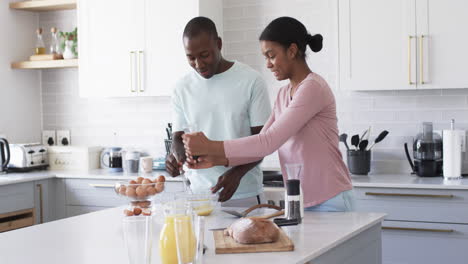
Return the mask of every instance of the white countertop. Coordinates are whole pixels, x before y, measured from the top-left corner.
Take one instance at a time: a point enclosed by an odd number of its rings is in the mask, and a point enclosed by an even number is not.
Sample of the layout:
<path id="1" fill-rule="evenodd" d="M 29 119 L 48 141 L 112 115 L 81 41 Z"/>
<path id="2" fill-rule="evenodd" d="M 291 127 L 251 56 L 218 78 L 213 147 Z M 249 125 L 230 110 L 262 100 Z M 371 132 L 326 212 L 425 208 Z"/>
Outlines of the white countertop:
<path id="1" fill-rule="evenodd" d="M 354 187 L 368 187 L 391 188 L 409 188 L 432 189 L 468 189 L 468 177 L 460 180 L 454 180 L 448 181 L 441 177 L 419 177 L 415 175 L 405 174 L 381 174 L 373 175 L 371 174 L 367 176 L 353 175 L 351 176 Z M 39 180 L 51 178 L 64 178 L 87 179 L 105 179 L 122 180 L 133 179 L 139 176 L 138 174 L 125 174 L 122 172 L 113 173 L 102 169 L 87 171 L 78 171 L 74 172 L 68 171 L 35 171 L 24 173 L 9 173 L 0 175 L 0 186 L 5 185 Z M 152 174 L 152 178 L 161 175 L 166 176 L 166 181 L 182 181 L 181 177 L 171 177 L 165 170 L 155 170 Z M 268 187 L 268 189 L 276 188 L 278 187 Z M 148 177 L 147 174 L 142 176 Z"/>
<path id="2" fill-rule="evenodd" d="M 88 179 L 105 179 L 122 180 L 133 179 L 139 176 L 148 177 L 156 177 L 160 175 L 164 175 L 166 177 L 166 181 L 182 181 L 181 177 L 171 177 L 166 171 L 162 170 L 156 170 L 150 175 L 126 174 L 122 172 L 109 172 L 103 169 L 96 169 L 98 170 L 82 171 L 50 171 L 46 170 L 38 171 L 33 171 L 25 173 L 9 173 L 0 175 L 0 186 L 5 185 L 39 180 L 53 178 L 65 178 Z"/>
<path id="3" fill-rule="evenodd" d="M 468 189 L 468 178 L 463 178 L 459 180 L 446 180 L 442 177 L 420 177 L 415 175 L 407 174 L 379 174 L 377 175 L 371 175 L 365 176 L 353 175 L 351 176 L 354 187 L 369 187 L 392 188 L 407 188 L 430 189 Z"/>
<path id="4" fill-rule="evenodd" d="M 0 264 L 22 264 L 26 263 L 43 264 L 65 263 L 70 264 L 94 264 L 99 263 L 128 264 L 127 254 L 124 244 L 121 223 L 123 216 L 121 207 L 119 207 L 38 225 L 8 232 L 0 233 Z M 257 253 L 241 254 L 229 254 L 215 255 L 214 250 L 214 243 L 211 231 L 206 231 L 205 238 L 205 244 L 208 248 L 204 260 L 204 264 L 226 263 L 304 263 L 317 257 L 363 231 L 382 222 L 385 214 L 379 213 L 324 213 L 306 212 L 303 224 L 297 226 L 283 227 L 295 244 L 295 250 L 291 252 Z M 214 216 L 207 217 L 207 228 L 222 225 L 226 226 L 232 223 L 235 219 L 217 210 Z M 161 228 L 160 220 L 156 220 L 154 226 L 152 263 L 159 263 L 158 244 L 158 233 Z"/>

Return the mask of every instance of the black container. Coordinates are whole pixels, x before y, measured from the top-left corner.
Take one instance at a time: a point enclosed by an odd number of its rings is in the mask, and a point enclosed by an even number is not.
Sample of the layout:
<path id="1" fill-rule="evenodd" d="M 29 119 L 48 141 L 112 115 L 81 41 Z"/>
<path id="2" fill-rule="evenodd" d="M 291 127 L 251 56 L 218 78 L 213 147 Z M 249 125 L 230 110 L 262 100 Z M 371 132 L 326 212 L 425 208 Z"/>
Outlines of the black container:
<path id="1" fill-rule="evenodd" d="M 347 161 L 349 170 L 351 174 L 362 175 L 366 175 L 370 172 L 371 158 L 371 151 L 367 150 L 368 151 L 354 150 L 348 150 L 347 153 Z"/>

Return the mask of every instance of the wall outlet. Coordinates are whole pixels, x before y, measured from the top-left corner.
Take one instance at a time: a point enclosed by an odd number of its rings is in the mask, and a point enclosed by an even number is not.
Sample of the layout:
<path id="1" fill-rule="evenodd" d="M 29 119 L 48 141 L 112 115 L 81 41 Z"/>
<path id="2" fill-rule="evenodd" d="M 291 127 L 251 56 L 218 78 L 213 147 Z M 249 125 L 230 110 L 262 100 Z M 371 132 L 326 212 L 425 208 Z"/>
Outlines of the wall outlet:
<path id="1" fill-rule="evenodd" d="M 58 130 L 57 133 L 57 145 L 62 146 L 67 146 L 71 145 L 71 141 L 70 132 L 69 130 Z"/>
<path id="2" fill-rule="evenodd" d="M 56 135 L 56 131 L 54 130 L 45 130 L 43 131 L 42 132 L 42 144 L 46 146 L 50 146 L 57 145 Z"/>

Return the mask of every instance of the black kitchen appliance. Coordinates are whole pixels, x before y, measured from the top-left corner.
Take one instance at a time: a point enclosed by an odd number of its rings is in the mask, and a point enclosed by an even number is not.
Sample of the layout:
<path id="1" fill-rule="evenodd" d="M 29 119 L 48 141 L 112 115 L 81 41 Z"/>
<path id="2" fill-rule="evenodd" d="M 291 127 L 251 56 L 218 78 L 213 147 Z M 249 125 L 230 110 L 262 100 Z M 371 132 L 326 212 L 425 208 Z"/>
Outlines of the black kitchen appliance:
<path id="1" fill-rule="evenodd" d="M 4 138 L 0 138 L 0 174 L 5 173 L 6 173 L 8 164 L 9 164 L 10 158 L 10 150 L 8 141 Z"/>
<path id="2" fill-rule="evenodd" d="M 433 177 L 442 175 L 443 162 L 442 151 L 442 139 L 440 135 L 433 132 L 433 126 L 432 122 L 424 122 L 423 125 L 422 133 L 419 133 L 413 143 L 413 151 L 414 165 L 411 159 L 408 149 L 407 143 L 404 144 L 405 150 L 406 155 L 414 174 L 423 177 Z"/>

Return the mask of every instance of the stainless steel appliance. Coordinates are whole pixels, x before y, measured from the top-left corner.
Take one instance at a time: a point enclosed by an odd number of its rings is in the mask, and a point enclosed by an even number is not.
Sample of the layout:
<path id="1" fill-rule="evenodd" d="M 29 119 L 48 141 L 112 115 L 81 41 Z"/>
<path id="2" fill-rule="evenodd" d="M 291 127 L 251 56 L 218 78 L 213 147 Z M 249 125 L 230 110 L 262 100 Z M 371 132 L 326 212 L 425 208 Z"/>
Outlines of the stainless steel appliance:
<path id="1" fill-rule="evenodd" d="M 4 138 L 0 138 L 0 174 L 6 173 L 8 164 L 9 164 L 10 158 L 10 150 L 8 141 Z"/>
<path id="2" fill-rule="evenodd" d="M 16 171 L 28 171 L 36 169 L 46 169 L 49 164 L 47 148 L 43 145 L 38 143 L 32 143 L 30 144 L 10 144 L 10 149 L 11 155 L 10 162 L 8 165 L 9 170 Z"/>
<path id="3" fill-rule="evenodd" d="M 411 159 L 406 142 L 405 145 L 405 152 L 408 160 L 415 174 L 422 177 L 428 177 L 441 176 L 442 174 L 443 163 L 442 154 L 442 139 L 440 135 L 433 132 L 433 127 L 432 122 L 423 122 L 423 131 L 417 135 L 416 139 L 413 144 L 413 149 L 414 165 Z"/>

